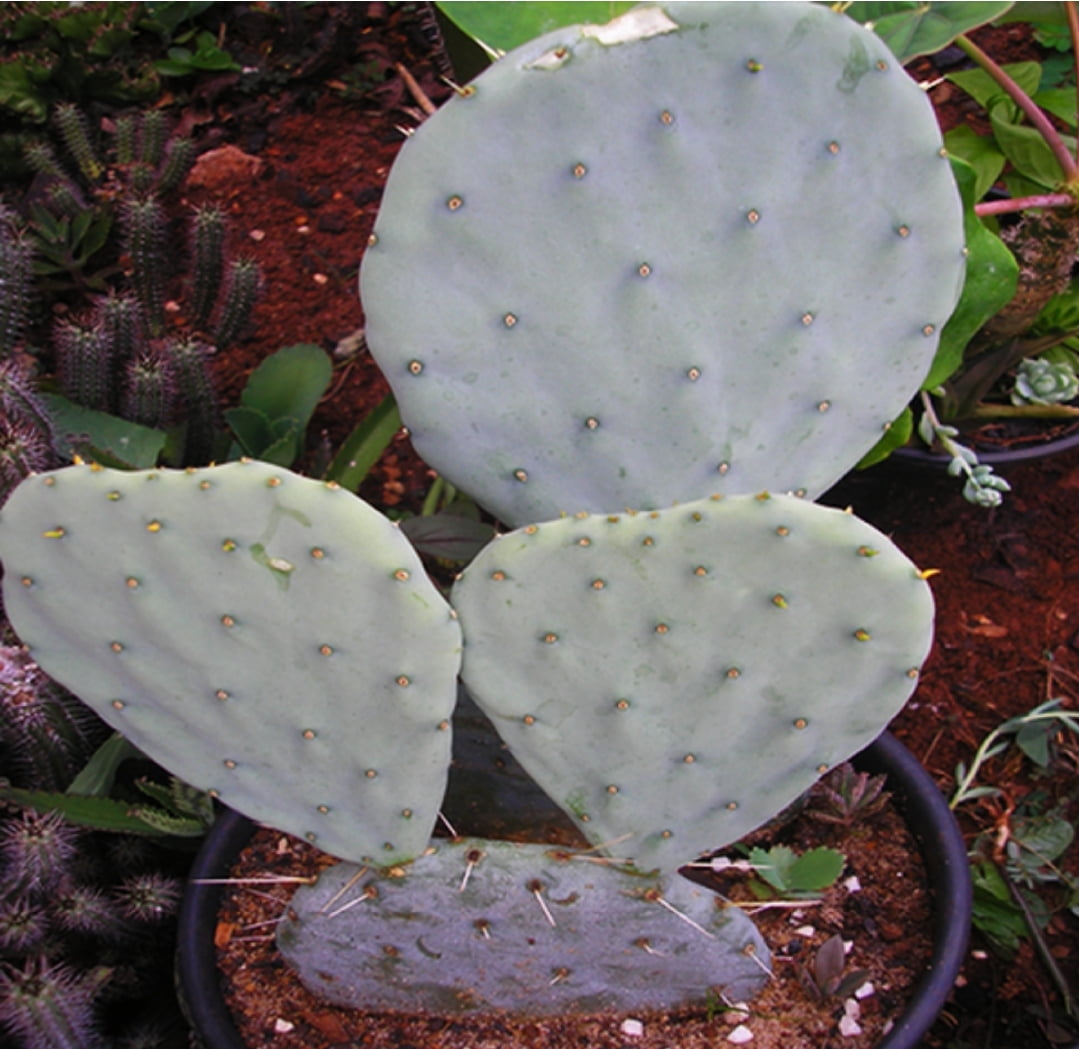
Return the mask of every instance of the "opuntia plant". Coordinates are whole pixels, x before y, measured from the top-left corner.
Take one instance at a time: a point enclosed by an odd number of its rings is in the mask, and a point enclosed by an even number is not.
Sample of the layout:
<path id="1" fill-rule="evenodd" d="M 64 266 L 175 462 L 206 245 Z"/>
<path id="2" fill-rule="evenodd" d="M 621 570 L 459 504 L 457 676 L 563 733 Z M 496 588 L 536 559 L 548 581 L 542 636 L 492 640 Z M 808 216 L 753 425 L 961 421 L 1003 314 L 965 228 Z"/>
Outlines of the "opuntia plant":
<path id="1" fill-rule="evenodd" d="M 877 38 L 839 13 L 815 4 L 643 5 L 610 25 L 560 29 L 507 55 L 419 128 L 395 164 L 362 275 L 370 345 L 398 391 L 405 421 L 434 464 L 513 529 L 490 542 L 443 595 L 398 527 L 348 491 L 254 460 L 201 469 L 124 472 L 86 463 L 27 478 L 0 512 L 5 597 L 13 624 L 35 660 L 150 756 L 201 791 L 343 860 L 296 894 L 277 941 L 308 985 L 333 997 L 440 1011 L 513 1006 L 544 1012 L 625 1002 L 624 987 L 663 1009 L 702 998 L 708 986 L 745 997 L 768 978 L 769 950 L 745 915 L 724 909 L 678 874 L 682 866 L 755 830 L 878 735 L 911 695 L 932 640 L 933 603 L 926 575 L 871 525 L 810 500 L 862 456 L 922 380 L 963 279 L 963 214 L 930 107 Z M 459 684 L 589 845 L 588 854 L 479 839 L 431 842 L 447 780 Z M 706 956 L 705 972 L 684 972 L 685 959 Z M 386 967 L 402 974 L 403 1000 Z"/>

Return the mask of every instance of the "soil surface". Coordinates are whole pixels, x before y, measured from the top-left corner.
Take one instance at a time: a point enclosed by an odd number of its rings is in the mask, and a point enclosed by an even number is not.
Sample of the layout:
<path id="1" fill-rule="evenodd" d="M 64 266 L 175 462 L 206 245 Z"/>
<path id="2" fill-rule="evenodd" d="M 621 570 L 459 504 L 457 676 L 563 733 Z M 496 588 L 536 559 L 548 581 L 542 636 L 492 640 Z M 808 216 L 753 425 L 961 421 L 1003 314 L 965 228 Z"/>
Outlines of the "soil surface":
<path id="1" fill-rule="evenodd" d="M 316 343 L 334 356 L 334 382 L 315 415 L 301 469 L 313 471 L 388 391 L 359 337 L 364 321 L 356 290 L 359 261 L 379 205 L 382 186 L 406 128 L 422 119 L 418 99 L 392 64 L 401 61 L 436 105 L 451 91 L 440 79 L 442 64 L 387 5 L 373 4 L 351 63 L 320 70 L 311 89 L 276 93 L 241 105 L 228 92 L 189 103 L 182 118 L 207 148 L 234 147 L 205 155 L 186 191 L 187 202 L 218 201 L 230 214 L 235 247 L 258 260 L 266 279 L 249 335 L 214 361 L 223 404 L 234 404 L 255 365 L 278 348 L 300 342 Z M 918 469 L 891 462 L 843 482 L 828 496 L 888 533 L 917 564 L 940 571 L 931 581 L 938 606 L 936 642 L 916 693 L 892 727 L 950 796 L 958 762 L 969 762 L 987 732 L 1053 697 L 1074 711 L 1079 700 L 1079 451 L 1003 470 L 1013 489 L 998 510 L 977 509 L 961 499 L 961 485 L 938 469 Z M 1076 1042 L 1077 1028 L 1067 1026 L 1061 989 L 1029 937 L 1021 937 L 1014 955 L 1001 955 L 977 930 L 952 1000 L 924 1044 L 924 1049 L 1029 1049 Z M 978 781 L 1000 791 L 959 808 L 963 830 L 990 860 L 1000 860 L 1024 805 L 1079 823 L 1079 746 L 1075 736 L 1057 735 L 1051 742 L 1051 763 L 1042 769 L 1013 745 L 984 764 Z M 361 489 L 362 496 L 388 511 L 417 512 L 434 477 L 400 433 Z M 1050 879 L 1030 889 L 1045 907 L 1044 939 L 1048 957 L 1079 994 L 1079 918 L 1068 910 L 1062 881 Z M 855 959 L 883 993 L 863 1007 L 868 1026 L 904 966 L 873 955 L 872 943 Z M 259 1024 L 274 1016 L 310 1030 L 325 1025 L 328 1045 L 349 1045 L 329 1013 L 288 1013 L 259 1005 Z M 511 1045 L 509 1040 L 442 1042 L 430 1026 L 369 1045 Z M 656 1041 L 588 1032 L 588 1045 L 697 1045 L 680 1032 Z M 874 1040 L 838 1037 L 834 1001 L 824 1009 L 827 1027 L 813 1046 L 872 1045 Z M 271 1025 L 256 1046 L 316 1046 L 306 1035 L 299 1041 Z M 954 106 L 962 119 L 969 108 L 946 84 L 935 91 L 942 113 Z M 1055 866 L 1073 880 L 1079 877 L 1079 843 L 1074 843 Z M 785 915 L 770 928 L 779 952 L 796 940 Z M 271 963 L 262 954 L 245 981 L 258 992 Z M 356 89 L 354 73 L 363 57 L 375 90 Z M 710 1045 L 723 1044 L 730 1025 L 720 1018 L 711 1024 Z M 919 948 L 897 941 L 909 969 L 918 965 Z M 1029 40 L 1009 30 L 1019 51 L 1006 57 L 1024 57 Z M 269 914 L 229 917 L 233 930 Z M 278 837 L 270 836 L 262 847 L 279 853 Z M 809 1010 L 810 1000 L 803 990 L 796 1010 Z M 280 908 L 280 893 L 272 893 L 267 909 Z M 296 862 L 317 863 L 301 847 Z M 902 874 L 904 886 L 918 882 L 915 872 Z M 539 1044 L 557 1045 L 538 1029 Z M 327 11 L 349 5 L 315 4 Z M 847 930 L 841 916 L 831 926 Z"/>
<path id="2" fill-rule="evenodd" d="M 429 1049 L 613 1049 L 629 1045 L 649 1049 L 711 1049 L 740 1028 L 751 1030 L 757 1049 L 870 1049 L 900 1010 L 929 958 L 929 896 L 915 842 L 891 804 L 876 814 L 840 828 L 803 816 L 784 826 L 780 835 L 758 835 L 755 844 L 789 844 L 798 854 L 819 847 L 835 848 L 848 858 L 842 878 L 812 903 L 762 908 L 746 874 L 702 875 L 700 879 L 751 911 L 772 953 L 774 978 L 748 1006 L 715 996 L 711 1005 L 670 1013 L 639 1012 L 590 1016 L 568 1015 L 526 1020 L 479 1014 L 433 1017 L 368 1014 L 337 1008 L 307 991 L 274 947 L 274 927 L 286 910 L 294 883 L 245 885 L 244 880 L 311 876 L 329 861 L 324 855 L 275 831 L 259 830 L 231 874 L 238 884 L 227 887 L 216 934 L 227 1002 L 249 1049 L 329 1049 L 348 1044 L 380 1049 L 420 1046 Z M 815 995 L 810 975 L 822 944 L 836 934 L 849 946 L 843 971 L 853 982 L 842 995 Z M 626 1035 L 627 1023 L 641 1025 L 640 1034 Z"/>

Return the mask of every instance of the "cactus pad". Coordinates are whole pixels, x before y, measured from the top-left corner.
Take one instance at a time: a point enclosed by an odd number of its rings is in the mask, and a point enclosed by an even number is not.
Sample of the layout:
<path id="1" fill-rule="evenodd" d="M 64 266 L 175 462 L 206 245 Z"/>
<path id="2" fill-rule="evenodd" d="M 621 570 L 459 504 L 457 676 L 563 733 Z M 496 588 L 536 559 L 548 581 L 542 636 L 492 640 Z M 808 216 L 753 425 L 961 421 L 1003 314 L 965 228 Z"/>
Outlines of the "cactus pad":
<path id="1" fill-rule="evenodd" d="M 403 147 L 393 167 L 360 277 L 369 346 L 392 385 L 417 448 L 430 464 L 512 526 L 569 512 L 658 507 L 723 491 L 822 492 L 872 447 L 924 379 L 963 280 L 962 209 L 930 103 L 875 34 L 822 4 L 672 3 L 652 11 L 637 38 L 613 42 L 590 26 L 558 30 L 509 53 L 420 126 Z"/>
<path id="2" fill-rule="evenodd" d="M 933 604 L 928 585 L 912 563 L 885 536 L 851 515 L 789 496 L 760 495 L 701 500 L 663 511 L 617 515 L 581 515 L 510 532 L 487 547 L 462 574 L 451 595 L 464 629 L 463 682 L 528 772 L 563 807 L 590 840 L 633 858 L 641 869 L 673 870 L 701 853 L 737 840 L 784 808 L 828 769 L 871 743 L 908 699 L 931 643 Z"/>
<path id="3" fill-rule="evenodd" d="M 769 966 L 768 949 L 750 920 L 735 908 L 719 909 L 714 894 L 681 879 L 661 898 L 647 879 L 545 846 L 468 839 L 444 843 L 403 870 L 379 875 L 342 863 L 323 872 L 314 886 L 299 889 L 277 934 L 280 951 L 312 991 L 337 1003 L 373 1011 L 398 1010 L 442 1015 L 481 1010 L 509 1010 L 527 1015 L 669 1008 L 703 1001 L 711 987 L 721 991 L 732 1001 L 745 1000 L 761 988 Z"/>
<path id="4" fill-rule="evenodd" d="M 27 479 L 0 511 L 0 542 L 7 613 L 37 662 L 158 763 L 250 817 L 307 839 L 331 854 L 359 861 L 398 862 L 425 848 L 445 787 L 460 648 L 460 629 L 407 541 L 387 519 L 344 490 L 253 461 L 200 470 L 127 472 L 78 465 Z"/>

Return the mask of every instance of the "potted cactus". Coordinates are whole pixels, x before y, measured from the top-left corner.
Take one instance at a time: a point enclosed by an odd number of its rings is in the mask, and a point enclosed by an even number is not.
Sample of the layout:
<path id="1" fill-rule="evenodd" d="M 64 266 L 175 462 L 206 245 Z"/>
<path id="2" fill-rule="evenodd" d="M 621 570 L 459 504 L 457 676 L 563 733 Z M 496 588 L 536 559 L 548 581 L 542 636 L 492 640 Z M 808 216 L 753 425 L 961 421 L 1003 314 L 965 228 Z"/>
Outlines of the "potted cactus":
<path id="1" fill-rule="evenodd" d="M 6 611 L 37 662 L 159 762 L 236 811 L 312 843 L 342 862 L 296 894 L 277 942 L 313 986 L 382 1008 L 562 1010 L 677 1005 L 713 985 L 740 1000 L 767 979 L 769 948 L 750 921 L 677 873 L 682 866 L 764 824 L 832 767 L 871 745 L 910 696 L 931 643 L 933 604 L 926 576 L 871 525 L 812 501 L 869 449 L 919 384 L 957 296 L 964 269 L 962 211 L 928 103 L 875 36 L 837 12 L 812 4 L 684 4 L 644 5 L 610 24 L 559 30 L 510 53 L 425 123 L 400 152 L 364 262 L 362 288 L 370 342 L 423 456 L 512 529 L 489 543 L 443 595 L 399 528 L 346 490 L 251 460 L 203 469 L 121 472 L 82 464 L 27 479 L 0 513 Z M 446 784 L 459 679 L 525 767 L 609 864 L 580 866 L 537 847 L 474 840 L 431 842 Z M 355 879 L 366 903 L 344 915 L 325 908 L 327 896 Z M 960 931 L 931 1001 L 937 1009 L 956 969 Z M 917 1023 L 900 1025 L 913 1046 L 933 1015 L 922 1007 Z M 401 941 L 401 914 L 426 925 Z M 961 878 L 952 920 L 966 923 Z M 957 854 L 954 823 L 938 832 Z"/>

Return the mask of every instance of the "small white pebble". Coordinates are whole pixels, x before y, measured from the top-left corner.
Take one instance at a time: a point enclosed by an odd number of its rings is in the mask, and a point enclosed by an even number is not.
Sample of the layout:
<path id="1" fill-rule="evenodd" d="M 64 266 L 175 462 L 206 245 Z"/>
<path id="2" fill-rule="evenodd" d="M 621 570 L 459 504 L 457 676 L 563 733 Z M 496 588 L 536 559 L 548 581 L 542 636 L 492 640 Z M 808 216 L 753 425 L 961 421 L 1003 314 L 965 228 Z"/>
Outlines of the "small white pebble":
<path id="1" fill-rule="evenodd" d="M 255 242 L 259 242 L 265 239 L 266 235 L 265 231 L 258 229 L 254 229 L 248 232 L 249 238 Z"/>
<path id="2" fill-rule="evenodd" d="M 319 273 L 315 273 L 312 278 L 315 283 L 319 285 L 326 285 L 330 278 L 325 274 Z"/>
<path id="3" fill-rule="evenodd" d="M 857 1020 L 848 1015 L 844 1015 L 839 1022 L 839 1028 L 840 1034 L 844 1037 L 856 1037 L 864 1032 Z"/>
<path id="4" fill-rule="evenodd" d="M 849 955 L 852 950 L 854 945 L 854 941 L 843 940 L 844 955 Z"/>
<path id="5" fill-rule="evenodd" d="M 797 927 L 794 931 L 795 935 L 808 939 L 813 937 L 816 931 L 814 927 L 810 925 L 804 925 Z"/>
<path id="6" fill-rule="evenodd" d="M 293 1023 L 282 1018 L 276 1018 L 274 1025 L 274 1032 L 278 1034 L 284 1034 L 293 1031 L 295 1026 Z"/>
<path id="7" fill-rule="evenodd" d="M 620 1029 L 621 1033 L 626 1036 L 635 1038 L 643 1036 L 644 1030 L 644 1026 L 642 1022 L 636 1019 L 628 1018 L 622 1022 Z"/>
<path id="8" fill-rule="evenodd" d="M 855 875 L 852 875 L 843 881 L 843 885 L 847 892 L 852 893 L 860 892 L 862 888 L 859 878 Z"/>
<path id="9" fill-rule="evenodd" d="M 846 1037 L 854 1037 L 862 1033 L 862 1028 L 858 1022 L 861 1012 L 860 1004 L 853 998 L 849 998 L 844 1001 L 844 1014 L 839 1023 L 840 1034 Z"/>
<path id="10" fill-rule="evenodd" d="M 853 992 L 856 999 L 861 1000 L 871 997 L 875 994 L 875 987 L 871 981 L 867 981 L 862 984 Z"/>
<path id="11" fill-rule="evenodd" d="M 753 1033 L 746 1025 L 739 1025 L 732 1030 L 727 1036 L 726 1040 L 730 1043 L 735 1044 L 743 1044 L 747 1043 L 753 1039 Z"/>
<path id="12" fill-rule="evenodd" d="M 311 227 L 305 224 L 297 227 L 295 232 L 302 234 L 309 234 L 311 231 Z"/>
<path id="13" fill-rule="evenodd" d="M 738 1024 L 748 1019 L 751 1014 L 749 1006 L 745 1003 L 733 1003 L 723 1014 L 724 1020 L 730 1024 Z"/>

